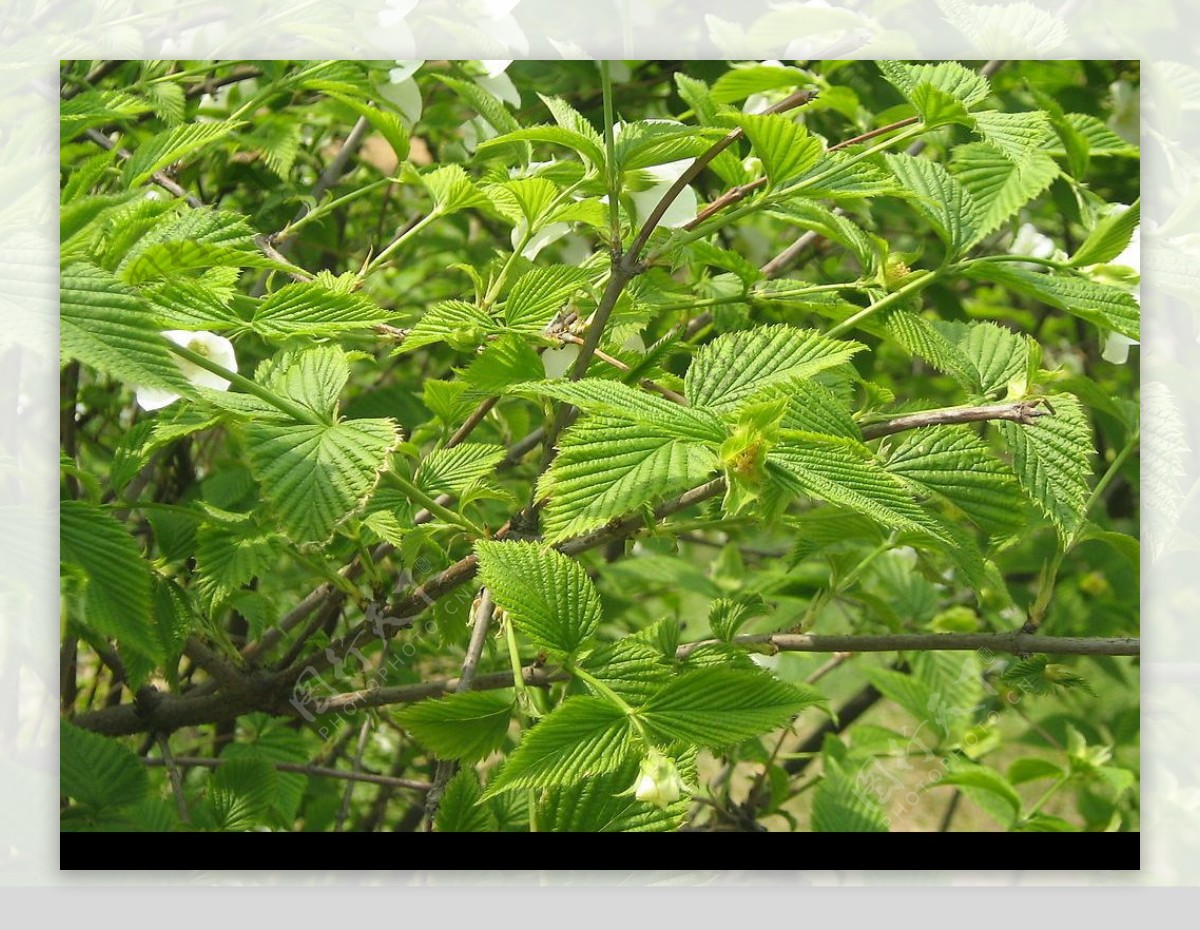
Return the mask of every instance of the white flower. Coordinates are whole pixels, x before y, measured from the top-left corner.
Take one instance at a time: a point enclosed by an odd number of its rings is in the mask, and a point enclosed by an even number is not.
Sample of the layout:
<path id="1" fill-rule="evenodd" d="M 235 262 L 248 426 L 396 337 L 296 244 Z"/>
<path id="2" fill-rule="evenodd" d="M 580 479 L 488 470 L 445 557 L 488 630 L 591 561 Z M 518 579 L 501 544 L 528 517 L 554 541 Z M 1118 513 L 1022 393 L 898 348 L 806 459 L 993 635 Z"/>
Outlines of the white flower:
<path id="1" fill-rule="evenodd" d="M 228 339 L 207 331 L 165 330 L 162 335 L 173 342 L 209 359 L 223 368 L 236 372 L 237 363 L 233 345 Z M 173 356 L 174 361 L 186 378 L 198 386 L 223 391 L 228 389 L 230 382 L 178 356 Z M 137 404 L 147 411 L 157 410 L 174 402 L 181 396 L 172 392 L 151 387 L 139 387 L 136 391 Z"/>
<path id="2" fill-rule="evenodd" d="M 1030 256 L 1036 258 L 1053 259 L 1059 252 L 1053 240 L 1042 233 L 1030 223 L 1026 222 L 1020 226 L 1008 249 L 1009 254 Z M 1017 266 L 1027 270 L 1044 271 L 1047 266 L 1033 262 L 1017 262 Z"/>
<path id="3" fill-rule="evenodd" d="M 568 343 L 557 349 L 547 349 L 541 354 L 547 380 L 561 378 L 574 365 L 579 353 L 579 345 Z"/>
<path id="4" fill-rule="evenodd" d="M 1139 91 L 1128 82 L 1121 80 L 1113 83 L 1110 87 L 1113 105 L 1113 111 L 1107 123 L 1108 127 L 1121 138 L 1135 145 L 1140 144 L 1140 130 L 1141 124 Z"/>
<path id="5" fill-rule="evenodd" d="M 529 240 L 521 250 L 521 254 L 525 259 L 534 260 L 542 249 L 569 234 L 571 227 L 567 222 L 554 222 L 540 228 Z M 528 226 L 526 220 L 522 220 L 512 229 L 511 240 L 515 251 L 527 234 Z"/>
<path id="6" fill-rule="evenodd" d="M 642 763 L 639 776 L 634 788 L 634 794 L 637 799 L 665 808 L 682 797 L 687 788 L 681 777 L 673 760 L 652 751 Z"/>
<path id="7" fill-rule="evenodd" d="M 513 60 L 480 60 L 480 64 L 484 67 L 486 75 L 493 78 L 505 72 Z"/>
<path id="8" fill-rule="evenodd" d="M 415 73 L 425 64 L 424 60 L 395 60 L 396 67 L 389 71 L 389 83 L 378 87 L 379 94 L 394 104 L 400 111 L 410 128 L 420 118 L 423 106 L 420 90 L 414 78 Z"/>
<path id="9" fill-rule="evenodd" d="M 1137 341 L 1116 332 L 1110 332 L 1107 336 L 1101 354 L 1103 359 L 1114 364 L 1124 364 L 1128 359 L 1129 347 L 1133 345 L 1140 345 Z"/>

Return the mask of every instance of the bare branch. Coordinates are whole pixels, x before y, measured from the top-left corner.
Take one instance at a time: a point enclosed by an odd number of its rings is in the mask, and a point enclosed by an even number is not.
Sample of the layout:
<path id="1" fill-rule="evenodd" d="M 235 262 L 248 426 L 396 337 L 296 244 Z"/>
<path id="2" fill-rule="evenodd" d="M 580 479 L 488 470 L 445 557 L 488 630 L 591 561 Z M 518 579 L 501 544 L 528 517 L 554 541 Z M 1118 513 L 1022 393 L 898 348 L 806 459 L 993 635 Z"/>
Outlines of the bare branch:
<path id="1" fill-rule="evenodd" d="M 953 424 L 961 424 L 993 420 L 1005 420 L 1030 426 L 1037 418 L 1051 414 L 1048 409 L 1042 409 L 1042 400 L 1037 398 L 1018 402 L 968 407 L 944 408 L 900 416 L 889 420 L 864 426 L 862 432 L 865 439 L 874 439 L 911 429 Z"/>
<path id="2" fill-rule="evenodd" d="M 277 771 L 302 774 L 314 777 L 326 777 L 356 782 L 362 782 L 422 792 L 429 790 L 429 783 L 417 780 L 407 779 L 361 771 L 345 771 L 322 766 L 283 762 L 270 762 Z M 181 767 L 200 767 L 213 769 L 218 768 L 229 760 L 221 758 L 186 757 L 175 757 L 174 762 Z M 149 766 L 156 767 L 164 764 L 163 760 L 155 758 L 144 758 L 143 762 Z"/>

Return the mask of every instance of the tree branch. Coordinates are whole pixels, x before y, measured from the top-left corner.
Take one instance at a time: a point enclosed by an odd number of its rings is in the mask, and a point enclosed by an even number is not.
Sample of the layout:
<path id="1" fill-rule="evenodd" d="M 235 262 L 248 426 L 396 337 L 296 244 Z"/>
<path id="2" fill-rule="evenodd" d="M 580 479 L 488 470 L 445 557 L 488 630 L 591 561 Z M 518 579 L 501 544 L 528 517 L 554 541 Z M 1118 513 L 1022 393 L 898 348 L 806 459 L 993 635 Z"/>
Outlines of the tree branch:
<path id="1" fill-rule="evenodd" d="M 866 425 L 861 428 L 864 439 L 871 440 L 906 430 L 940 425 L 961 424 L 993 420 L 1005 420 L 1030 426 L 1037 418 L 1051 414 L 1049 410 L 1042 408 L 1042 399 L 1036 398 L 1018 402 L 970 407 L 958 407 L 937 409 L 899 416 L 886 421 Z"/>
<path id="2" fill-rule="evenodd" d="M 346 771 L 322 766 L 283 762 L 270 762 L 277 771 L 302 774 L 314 777 L 326 777 L 356 782 L 368 783 L 423 792 L 429 790 L 430 786 L 427 782 L 359 771 Z M 200 767 L 213 769 L 218 768 L 229 760 L 221 758 L 186 757 L 174 757 L 174 764 L 180 767 Z M 156 767 L 164 765 L 164 760 L 156 758 L 148 757 L 142 759 L 147 766 Z"/>

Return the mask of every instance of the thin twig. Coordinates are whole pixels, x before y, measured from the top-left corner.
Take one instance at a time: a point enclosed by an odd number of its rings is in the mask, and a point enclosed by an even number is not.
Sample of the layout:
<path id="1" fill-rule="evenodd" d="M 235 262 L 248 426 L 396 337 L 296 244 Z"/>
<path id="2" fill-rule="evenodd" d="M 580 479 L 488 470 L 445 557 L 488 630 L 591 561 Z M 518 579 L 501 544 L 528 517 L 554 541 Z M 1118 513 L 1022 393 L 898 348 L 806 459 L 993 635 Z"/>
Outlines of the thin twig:
<path id="1" fill-rule="evenodd" d="M 283 762 L 270 762 L 277 771 L 302 774 L 313 777 L 325 777 L 374 784 L 423 792 L 428 791 L 431 786 L 428 782 L 401 778 L 361 771 L 353 772 L 315 765 Z M 178 767 L 188 767 L 218 768 L 229 760 L 222 758 L 187 757 L 177 756 L 173 760 Z M 160 766 L 166 764 L 161 759 L 146 757 L 142 761 L 149 766 Z"/>
<path id="2" fill-rule="evenodd" d="M 162 761 L 167 769 L 179 816 L 182 823 L 186 824 L 190 823 L 190 816 L 183 790 L 181 774 L 169 748 L 169 737 L 165 734 L 160 733 L 155 736 L 162 756 Z"/>
<path id="3" fill-rule="evenodd" d="M 362 760 L 366 747 L 372 721 L 371 716 L 367 716 L 362 723 L 357 742 L 355 754 L 352 761 L 351 772 L 355 774 L 361 770 Z M 340 808 L 335 819 L 334 832 L 343 832 L 344 824 L 349 813 L 355 781 L 351 779 L 347 779 Z"/>
<path id="4" fill-rule="evenodd" d="M 862 429 L 863 438 L 870 440 L 907 430 L 941 425 L 970 423 L 993 420 L 1003 420 L 1030 426 L 1037 418 L 1051 414 L 1048 409 L 1043 409 L 1041 399 L 1035 399 L 1011 403 L 964 407 L 944 408 L 899 416 L 886 421 L 866 425 Z"/>
<path id="5" fill-rule="evenodd" d="M 480 591 L 474 608 L 472 630 L 458 681 L 454 688 L 454 693 L 465 693 L 473 688 L 479 661 L 483 651 L 494 611 L 494 602 L 489 590 L 484 586 Z M 448 784 L 458 769 L 457 761 L 439 760 L 432 788 L 427 795 L 425 812 L 427 832 L 433 830 L 441 799 Z"/>

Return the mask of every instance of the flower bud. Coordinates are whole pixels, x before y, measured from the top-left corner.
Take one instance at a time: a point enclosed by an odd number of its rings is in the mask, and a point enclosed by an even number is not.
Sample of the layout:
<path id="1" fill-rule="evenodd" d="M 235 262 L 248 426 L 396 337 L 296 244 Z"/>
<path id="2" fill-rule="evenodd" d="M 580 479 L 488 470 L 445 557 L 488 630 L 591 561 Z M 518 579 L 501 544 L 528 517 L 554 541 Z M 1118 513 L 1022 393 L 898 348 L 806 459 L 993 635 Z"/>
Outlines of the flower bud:
<path id="1" fill-rule="evenodd" d="M 634 789 L 635 798 L 665 808 L 683 796 L 687 789 L 673 760 L 653 751 L 641 764 L 640 773 Z"/>

